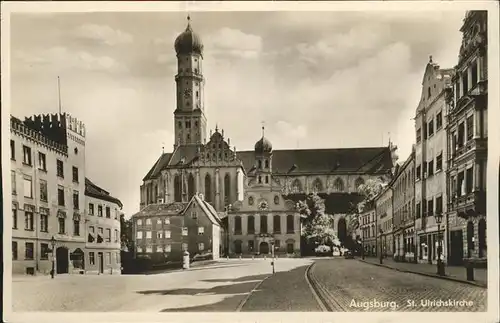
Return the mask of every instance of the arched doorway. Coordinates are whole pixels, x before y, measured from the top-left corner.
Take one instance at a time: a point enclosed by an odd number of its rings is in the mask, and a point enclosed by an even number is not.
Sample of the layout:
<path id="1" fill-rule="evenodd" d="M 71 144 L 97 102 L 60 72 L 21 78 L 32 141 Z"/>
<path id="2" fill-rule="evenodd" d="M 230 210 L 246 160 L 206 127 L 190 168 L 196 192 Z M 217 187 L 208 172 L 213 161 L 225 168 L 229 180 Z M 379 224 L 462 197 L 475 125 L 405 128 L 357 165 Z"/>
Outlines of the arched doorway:
<path id="1" fill-rule="evenodd" d="M 473 241 L 474 235 L 474 226 L 473 222 L 469 221 L 467 225 L 467 244 L 468 258 L 472 257 L 473 252 L 475 248 L 474 243 L 474 239 Z"/>
<path id="2" fill-rule="evenodd" d="M 485 256 L 486 252 L 486 221 L 483 219 L 481 219 L 478 224 L 478 231 L 479 257 L 481 258 Z"/>
<path id="3" fill-rule="evenodd" d="M 259 246 L 259 250 L 260 254 L 269 254 L 269 244 L 266 242 L 261 242 Z"/>
<path id="4" fill-rule="evenodd" d="M 58 247 L 56 250 L 56 270 L 57 274 L 61 274 L 70 272 L 69 271 L 69 253 L 67 248 L 65 247 Z"/>
<path id="5" fill-rule="evenodd" d="M 79 248 L 78 247 L 75 251 L 70 254 L 70 260 L 72 261 L 73 267 L 73 268 L 78 269 L 82 269 L 83 271 L 85 267 L 84 264 L 84 252 Z"/>
<path id="6" fill-rule="evenodd" d="M 340 242 L 343 244 L 346 242 L 347 234 L 347 228 L 346 221 L 344 217 L 343 217 L 339 219 L 337 225 L 337 236 Z"/>

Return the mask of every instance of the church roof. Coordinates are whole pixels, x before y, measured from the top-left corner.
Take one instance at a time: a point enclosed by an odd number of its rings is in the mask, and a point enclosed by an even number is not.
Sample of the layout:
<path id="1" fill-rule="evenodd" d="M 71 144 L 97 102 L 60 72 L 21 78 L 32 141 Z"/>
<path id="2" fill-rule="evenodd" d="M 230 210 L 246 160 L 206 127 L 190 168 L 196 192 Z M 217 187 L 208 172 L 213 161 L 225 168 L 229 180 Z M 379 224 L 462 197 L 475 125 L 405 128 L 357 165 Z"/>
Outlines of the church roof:
<path id="1" fill-rule="evenodd" d="M 274 150 L 272 156 L 272 170 L 274 174 L 309 174 L 332 173 L 359 173 L 384 174 L 392 168 L 392 161 L 390 149 L 387 147 L 371 147 L 369 148 L 351 148 L 329 149 L 312 149 L 290 150 Z M 251 170 L 254 165 L 254 151 L 241 151 L 237 153 L 237 157 L 242 161 L 247 172 Z"/>
<path id="2" fill-rule="evenodd" d="M 364 147 L 362 148 L 318 149 L 274 150 L 272 156 L 272 161 L 273 173 L 278 174 L 307 174 L 352 173 L 379 174 L 385 174 L 393 168 L 390 147 Z M 160 174 L 161 170 L 169 166 L 178 166 L 184 157 L 184 165 L 188 164 L 193 161 L 197 154 L 198 150 L 198 146 L 180 146 L 175 149 L 173 153 L 164 153 L 157 161 L 146 175 L 143 180 L 151 179 L 156 177 Z M 237 151 L 237 158 L 242 162 L 244 167 L 247 172 L 251 171 L 255 161 L 255 151 Z"/>

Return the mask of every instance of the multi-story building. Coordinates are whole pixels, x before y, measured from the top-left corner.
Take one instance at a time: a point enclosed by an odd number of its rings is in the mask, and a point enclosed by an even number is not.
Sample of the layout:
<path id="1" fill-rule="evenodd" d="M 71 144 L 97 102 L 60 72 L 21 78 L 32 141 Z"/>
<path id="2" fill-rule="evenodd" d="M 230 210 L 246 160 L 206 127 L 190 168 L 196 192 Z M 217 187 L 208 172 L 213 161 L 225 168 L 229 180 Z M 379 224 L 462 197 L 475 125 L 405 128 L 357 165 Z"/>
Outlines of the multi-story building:
<path id="1" fill-rule="evenodd" d="M 486 192 L 487 142 L 488 134 L 487 127 L 488 81 L 487 58 L 487 11 L 468 11 L 466 15 L 461 31 L 463 35 L 458 64 L 455 68 L 453 79 L 453 86 L 448 89 L 447 101 L 448 105 L 448 142 L 450 153 L 448 157 L 448 185 L 449 189 L 448 204 L 448 219 L 447 223 L 449 232 L 448 241 L 450 248 L 447 261 L 454 264 L 462 263 L 463 258 L 486 258 Z"/>
<path id="2" fill-rule="evenodd" d="M 416 253 L 415 238 L 415 199 L 414 195 L 415 181 L 415 166 L 414 162 L 415 152 L 413 147 L 411 154 L 398 170 L 390 184 L 393 191 L 393 232 L 395 248 L 394 253 L 396 261 L 406 261 L 411 262 L 415 260 Z"/>
<path id="3" fill-rule="evenodd" d="M 361 231 L 362 243 L 365 256 L 375 256 L 377 253 L 377 238 L 376 223 L 377 221 L 375 205 L 374 199 L 366 203 L 364 207 L 359 213 L 359 226 Z"/>
<path id="4" fill-rule="evenodd" d="M 433 62 L 431 56 L 424 73 L 422 84 L 422 91 L 420 101 L 416 111 L 415 123 L 416 129 L 415 164 L 416 169 L 415 178 L 416 221 L 415 226 L 418 239 L 418 261 L 431 263 L 437 261 L 438 247 L 441 242 L 443 260 L 447 251 L 446 246 L 442 244 L 446 226 L 440 225 L 441 232 L 438 231 L 435 214 L 443 215 L 446 211 L 445 203 L 446 199 L 446 166 L 445 162 L 447 157 L 446 132 L 446 122 L 445 89 L 451 82 L 452 69 L 441 69 L 439 65 Z"/>
<path id="5" fill-rule="evenodd" d="M 282 197 L 280 185 L 271 179 L 272 173 L 273 154 L 270 142 L 264 136 L 255 144 L 255 166 L 258 180 L 249 181 L 246 186 L 245 199 L 241 201 L 236 201 L 230 208 L 228 213 L 229 235 L 229 255 L 266 255 L 271 254 L 274 245 L 276 255 L 300 256 L 300 215 L 297 211 L 295 202 Z"/>
<path id="6" fill-rule="evenodd" d="M 101 274 L 105 273 L 114 274 L 119 274 L 121 270 L 120 252 L 121 248 L 120 233 L 120 222 L 121 210 L 123 206 L 120 200 L 110 195 L 110 193 L 95 184 L 86 177 L 85 182 L 86 220 L 86 248 L 85 269 L 86 273 L 96 273 Z"/>
<path id="7" fill-rule="evenodd" d="M 378 237 L 377 246 L 377 255 L 381 256 L 379 252 L 381 252 L 384 257 L 393 255 L 394 248 L 392 231 L 393 229 L 393 210 L 392 205 L 393 191 L 391 187 L 386 184 L 380 194 L 375 197 L 376 217 L 377 239 Z"/>
<path id="8" fill-rule="evenodd" d="M 52 257 L 55 256 L 55 273 L 68 273 L 81 271 L 84 267 L 85 238 L 82 230 L 84 226 L 85 180 L 85 125 L 69 115 L 62 114 L 35 116 L 24 121 L 11 116 L 11 139 L 10 143 L 11 165 L 12 213 L 12 273 L 50 273 L 52 266 Z M 55 251 L 51 252 L 53 242 Z"/>
<path id="9" fill-rule="evenodd" d="M 202 193 L 218 212 L 224 212 L 230 204 L 244 203 L 246 191 L 254 185 L 273 185 L 273 192 L 281 194 L 280 201 L 289 200 L 296 202 L 305 198 L 306 194 L 317 192 L 324 198 L 328 214 L 335 215 L 335 228 L 341 241 L 347 238 L 346 214 L 350 211 L 349 208 L 361 200 L 357 190 L 359 186 L 369 179 L 379 179 L 386 183 L 390 180 L 392 167 L 396 159 L 396 146 L 331 149 L 273 149 L 272 157 L 259 154 L 259 150 L 237 151 L 226 134 L 217 128 L 207 136 L 207 112 L 204 100 L 203 52 L 204 48 L 201 38 L 193 29 L 189 20 L 186 29 L 176 38 L 174 46 L 177 61 L 176 88 L 176 101 L 173 113 L 175 145 L 172 152 L 166 152 L 162 154 L 147 173 L 140 188 L 140 210 L 151 204 L 170 204 L 174 202 L 186 203 L 197 193 Z"/>
<path id="10" fill-rule="evenodd" d="M 134 243 L 136 247 L 136 256 L 150 258 L 156 262 L 180 261 L 184 251 L 188 251 L 192 259 L 197 255 L 211 255 L 213 259 L 219 258 L 225 233 L 221 227 L 221 219 L 213 207 L 200 195 L 193 196 L 189 202 L 177 202 L 165 204 L 151 204 L 132 216 Z"/>

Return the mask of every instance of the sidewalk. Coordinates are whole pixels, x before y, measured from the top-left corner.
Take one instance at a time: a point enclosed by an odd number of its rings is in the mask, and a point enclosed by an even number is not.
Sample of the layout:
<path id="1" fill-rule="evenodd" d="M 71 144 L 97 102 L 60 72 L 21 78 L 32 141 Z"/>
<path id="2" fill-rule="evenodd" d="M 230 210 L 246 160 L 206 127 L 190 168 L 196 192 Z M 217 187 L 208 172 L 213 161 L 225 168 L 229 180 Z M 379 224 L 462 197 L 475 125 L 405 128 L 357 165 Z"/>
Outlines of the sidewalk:
<path id="1" fill-rule="evenodd" d="M 446 266 L 445 268 L 446 276 L 440 276 L 436 274 L 437 266 L 434 264 L 426 264 L 418 263 L 418 264 L 403 262 L 397 262 L 390 258 L 383 258 L 383 264 L 380 264 L 378 258 L 371 257 L 367 257 L 363 260 L 358 258 L 359 261 L 396 270 L 404 272 L 408 272 L 432 277 L 460 282 L 487 288 L 488 277 L 487 274 L 487 269 L 478 268 L 474 269 L 474 281 L 467 281 L 466 276 L 466 269 L 462 266 Z"/>

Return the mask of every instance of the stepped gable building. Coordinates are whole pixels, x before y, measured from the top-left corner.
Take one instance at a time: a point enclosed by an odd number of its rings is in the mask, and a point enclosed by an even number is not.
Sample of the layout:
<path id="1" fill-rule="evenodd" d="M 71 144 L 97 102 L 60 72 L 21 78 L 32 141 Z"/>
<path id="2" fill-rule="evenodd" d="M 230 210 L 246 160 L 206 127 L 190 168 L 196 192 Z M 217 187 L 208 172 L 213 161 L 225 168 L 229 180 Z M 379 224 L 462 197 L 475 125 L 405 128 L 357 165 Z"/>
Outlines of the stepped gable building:
<path id="1" fill-rule="evenodd" d="M 285 205 L 287 201 L 297 202 L 310 193 L 317 192 L 324 198 L 328 214 L 339 214 L 336 220 L 336 227 L 340 227 L 340 236 L 346 236 L 346 221 L 344 217 L 360 199 L 356 188 L 370 178 L 378 178 L 387 183 L 390 179 L 393 166 L 397 160 L 396 151 L 397 147 L 391 143 L 386 147 L 323 149 L 276 150 L 264 135 L 256 142 L 254 150 L 244 151 L 237 151 L 223 130 L 216 127 L 206 139 L 206 110 L 204 100 L 203 47 L 201 39 L 193 30 L 188 16 L 188 24 L 186 30 L 179 35 L 175 41 L 178 69 L 175 77 L 177 102 L 174 117 L 175 144 L 172 152 L 162 154 L 143 179 L 141 187 L 140 210 L 153 203 L 187 202 L 197 193 L 202 193 L 205 199 L 219 212 L 230 210 L 240 202 L 242 206 L 249 205 L 248 198 L 252 195 L 251 191 L 258 188 L 267 197 L 253 197 L 257 200 L 264 198 L 269 206 L 274 205 L 274 193 L 279 196 L 280 205 Z M 235 251 L 236 246 L 229 246 Z"/>
<path id="2" fill-rule="evenodd" d="M 418 238 L 418 261 L 425 263 L 437 263 L 439 241 L 440 239 L 443 247 L 442 257 L 446 255 L 448 251 L 444 243 L 445 227 L 442 222 L 439 233 L 435 214 L 441 215 L 446 214 L 446 168 L 445 161 L 447 160 L 446 117 L 445 90 L 451 83 L 452 69 L 443 69 L 433 61 L 431 56 L 425 70 L 422 82 L 422 89 L 420 101 L 416 110 L 415 122 L 416 132 L 415 163 L 416 170 L 415 179 L 416 221 L 415 225 Z"/>
<path id="3" fill-rule="evenodd" d="M 109 274 L 117 274 L 121 273 L 121 269 L 120 252 L 121 248 L 120 229 L 120 218 L 123 205 L 121 201 L 113 196 L 108 192 L 95 184 L 87 178 L 85 178 L 86 222 L 86 251 L 88 255 L 85 259 L 85 269 L 86 273 Z"/>
<path id="4" fill-rule="evenodd" d="M 448 181 L 449 193 L 447 201 L 448 210 L 449 244 L 452 248 L 448 254 L 448 261 L 452 264 L 461 264 L 464 258 L 482 259 L 484 264 L 487 256 L 486 219 L 487 146 L 488 141 L 487 120 L 488 95 L 487 36 L 487 11 L 468 11 L 466 15 L 461 30 L 463 36 L 459 54 L 458 64 L 455 68 L 451 86 L 447 90 L 448 124 L 447 128 L 449 153 L 448 158 Z"/>

